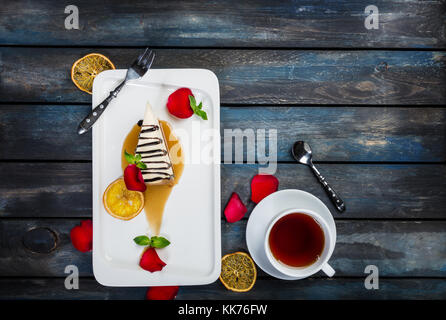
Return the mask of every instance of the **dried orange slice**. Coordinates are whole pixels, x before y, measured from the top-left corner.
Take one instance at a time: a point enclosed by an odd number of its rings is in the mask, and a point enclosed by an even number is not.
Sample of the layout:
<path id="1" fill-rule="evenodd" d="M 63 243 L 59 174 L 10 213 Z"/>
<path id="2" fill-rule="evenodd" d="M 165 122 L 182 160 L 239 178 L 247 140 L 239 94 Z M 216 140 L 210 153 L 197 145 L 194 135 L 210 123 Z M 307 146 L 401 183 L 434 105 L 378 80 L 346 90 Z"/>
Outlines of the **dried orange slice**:
<path id="1" fill-rule="evenodd" d="M 96 53 L 92 53 L 85 56 L 77 60 L 73 65 L 71 69 L 71 78 L 75 85 L 81 90 L 92 94 L 92 87 L 94 78 L 101 72 L 107 70 L 115 69 L 114 65 L 108 58 L 101 54 Z"/>
<path id="2" fill-rule="evenodd" d="M 257 273 L 255 265 L 253 261 L 249 255 L 245 253 L 241 252 L 237 252 L 225 255 L 222 259 L 222 265 L 221 270 L 220 279 L 223 284 L 227 289 L 237 292 L 246 292 L 252 289 L 256 281 Z"/>
<path id="3" fill-rule="evenodd" d="M 110 184 L 105 191 L 103 197 L 103 203 L 105 208 L 109 214 L 116 218 L 124 220 L 129 220 L 137 216 L 142 210 L 144 206 L 144 196 L 142 192 L 135 191 L 131 191 L 127 189 L 123 178 L 119 178 Z"/>

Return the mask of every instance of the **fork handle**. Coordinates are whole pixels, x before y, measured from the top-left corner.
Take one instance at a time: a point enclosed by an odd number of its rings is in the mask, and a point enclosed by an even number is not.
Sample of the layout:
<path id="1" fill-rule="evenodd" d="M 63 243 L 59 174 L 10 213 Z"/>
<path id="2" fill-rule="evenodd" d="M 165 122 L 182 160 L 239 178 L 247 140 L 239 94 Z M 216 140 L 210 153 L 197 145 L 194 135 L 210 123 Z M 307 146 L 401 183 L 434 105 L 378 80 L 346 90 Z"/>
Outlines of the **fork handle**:
<path id="1" fill-rule="evenodd" d="M 121 84 L 116 87 L 113 91 L 111 91 L 107 98 L 106 98 L 87 115 L 80 123 L 78 129 L 78 134 L 80 135 L 88 131 L 99 118 L 113 99 L 117 97 L 118 93 L 120 92 L 126 81 L 124 80 Z"/>

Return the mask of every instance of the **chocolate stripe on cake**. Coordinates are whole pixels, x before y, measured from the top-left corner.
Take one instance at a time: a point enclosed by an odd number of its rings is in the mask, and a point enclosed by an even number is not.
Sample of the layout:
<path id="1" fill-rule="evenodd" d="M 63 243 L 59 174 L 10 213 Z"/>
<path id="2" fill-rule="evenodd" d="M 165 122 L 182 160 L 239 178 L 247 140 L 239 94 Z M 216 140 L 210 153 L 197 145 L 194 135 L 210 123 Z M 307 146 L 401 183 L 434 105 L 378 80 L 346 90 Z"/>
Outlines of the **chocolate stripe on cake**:
<path id="1" fill-rule="evenodd" d="M 171 161 L 168 152 L 163 133 L 158 120 L 153 113 L 150 104 L 147 104 L 144 119 L 141 124 L 141 128 L 137 147 L 136 148 L 135 153 L 141 155 L 142 161 L 148 168 L 141 170 L 145 182 L 152 184 L 162 184 L 169 183 L 174 177 Z"/>

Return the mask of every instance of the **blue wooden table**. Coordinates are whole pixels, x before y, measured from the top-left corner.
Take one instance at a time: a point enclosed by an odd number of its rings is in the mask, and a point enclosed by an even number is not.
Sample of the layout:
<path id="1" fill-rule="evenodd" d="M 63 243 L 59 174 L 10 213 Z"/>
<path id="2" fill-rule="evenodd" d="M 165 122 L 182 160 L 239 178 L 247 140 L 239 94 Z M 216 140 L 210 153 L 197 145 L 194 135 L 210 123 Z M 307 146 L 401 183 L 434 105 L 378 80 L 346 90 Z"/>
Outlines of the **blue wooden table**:
<path id="1" fill-rule="evenodd" d="M 367 29 L 364 23 L 369 0 L 335 1 L 183 1 L 75 1 L 79 12 L 79 29 L 67 30 L 64 26 L 66 4 L 52 0 L 35 1 L 18 0 L 1 4 L 0 10 L 0 299 L 144 299 L 145 288 L 110 288 L 99 285 L 93 277 L 91 253 L 80 253 L 72 247 L 68 233 L 80 220 L 91 217 L 91 132 L 81 137 L 76 134 L 77 124 L 91 108 L 91 96 L 78 90 L 70 80 L 70 69 L 73 62 L 87 53 L 98 52 L 108 56 L 118 68 L 124 68 L 146 45 L 154 48 L 157 56 L 153 68 L 206 68 L 215 72 L 221 82 L 221 129 L 277 129 L 278 177 L 281 189 L 294 188 L 309 191 L 323 200 L 335 216 L 339 237 L 331 262 L 338 273 L 330 280 L 320 273 L 306 280 L 287 282 L 272 278 L 260 270 L 256 286 L 246 294 L 228 292 L 219 281 L 208 286 L 181 287 L 177 299 L 446 299 L 446 294 L 446 52 L 445 1 L 418 1 L 378 0 L 373 3 L 379 11 L 378 29 Z M 232 191 L 238 192 L 249 209 L 244 220 L 229 225 L 222 217 L 222 254 L 247 250 L 245 242 L 246 220 L 255 205 L 249 201 L 249 181 L 257 171 L 257 164 L 222 164 L 221 179 L 223 209 Z M 294 164 L 289 152 L 290 146 L 297 139 L 308 141 L 314 150 L 316 164 L 346 201 L 348 210 L 341 216 L 337 213 L 308 168 Z M 79 266 L 80 290 L 65 290 L 65 266 L 70 264 Z M 376 265 L 379 270 L 379 290 L 367 290 L 364 285 L 366 265 Z"/>

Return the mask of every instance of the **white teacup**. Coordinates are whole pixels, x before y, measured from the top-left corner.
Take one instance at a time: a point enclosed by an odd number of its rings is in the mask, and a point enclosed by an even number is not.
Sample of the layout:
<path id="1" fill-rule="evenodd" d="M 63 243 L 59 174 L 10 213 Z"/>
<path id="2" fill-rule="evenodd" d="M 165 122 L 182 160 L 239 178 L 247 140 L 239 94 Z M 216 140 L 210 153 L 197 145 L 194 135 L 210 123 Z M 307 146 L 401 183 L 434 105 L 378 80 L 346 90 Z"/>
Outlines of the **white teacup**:
<path id="1" fill-rule="evenodd" d="M 305 209 L 296 209 L 292 208 L 282 212 L 275 217 L 270 223 L 267 230 L 264 244 L 267 258 L 275 269 L 276 269 L 280 272 L 291 277 L 300 278 L 306 278 L 316 273 L 321 270 L 328 276 L 331 277 L 335 274 L 335 270 L 327 263 L 331 256 L 332 250 L 334 246 L 335 240 L 334 238 L 335 230 L 331 230 L 327 223 L 318 213 Z M 313 264 L 303 267 L 295 267 L 287 265 L 277 260 L 272 253 L 269 244 L 269 236 L 272 228 L 278 220 L 287 215 L 292 214 L 293 213 L 299 213 L 307 215 L 314 219 L 320 226 L 324 234 L 324 246 L 320 256 Z"/>

